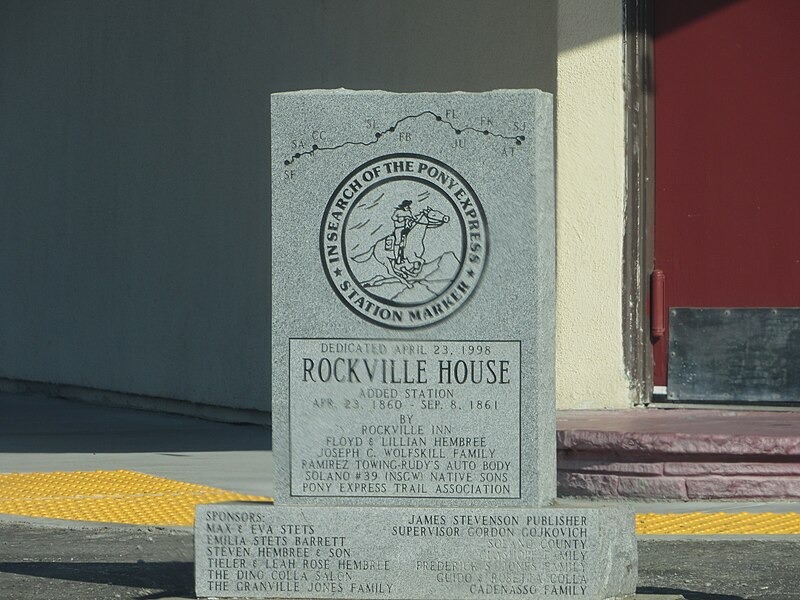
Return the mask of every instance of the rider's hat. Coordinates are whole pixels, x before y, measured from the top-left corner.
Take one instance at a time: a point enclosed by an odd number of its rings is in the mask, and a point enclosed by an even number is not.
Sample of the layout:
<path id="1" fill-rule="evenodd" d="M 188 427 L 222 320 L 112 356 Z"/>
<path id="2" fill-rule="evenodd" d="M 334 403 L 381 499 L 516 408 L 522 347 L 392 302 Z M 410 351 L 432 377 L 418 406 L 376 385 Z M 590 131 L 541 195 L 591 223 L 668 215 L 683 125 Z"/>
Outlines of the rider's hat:
<path id="1" fill-rule="evenodd" d="M 406 208 L 412 205 L 412 201 L 407 199 L 402 201 L 400 205 L 395 208 L 397 209 L 401 209 Z"/>

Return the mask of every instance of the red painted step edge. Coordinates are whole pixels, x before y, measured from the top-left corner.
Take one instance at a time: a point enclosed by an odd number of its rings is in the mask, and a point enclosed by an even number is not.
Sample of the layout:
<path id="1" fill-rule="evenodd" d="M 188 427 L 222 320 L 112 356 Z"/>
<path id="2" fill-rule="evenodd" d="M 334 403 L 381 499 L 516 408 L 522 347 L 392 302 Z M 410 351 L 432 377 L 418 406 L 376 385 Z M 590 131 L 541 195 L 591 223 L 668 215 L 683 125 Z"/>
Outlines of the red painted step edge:
<path id="1" fill-rule="evenodd" d="M 634 409 L 622 411 L 561 411 L 558 415 L 558 495 L 648 499 L 767 499 L 800 498 L 800 413 L 748 411 Z"/>

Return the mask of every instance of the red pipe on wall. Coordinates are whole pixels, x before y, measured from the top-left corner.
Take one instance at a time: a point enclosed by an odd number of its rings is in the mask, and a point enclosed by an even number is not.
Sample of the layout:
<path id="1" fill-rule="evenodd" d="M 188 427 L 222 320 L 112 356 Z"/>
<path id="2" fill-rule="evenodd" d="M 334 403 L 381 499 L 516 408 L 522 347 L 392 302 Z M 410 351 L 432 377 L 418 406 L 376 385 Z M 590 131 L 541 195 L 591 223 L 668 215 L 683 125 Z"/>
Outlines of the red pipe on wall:
<path id="1" fill-rule="evenodd" d="M 655 340 L 660 339 L 665 333 L 665 319 L 664 290 L 665 276 L 662 270 L 656 269 L 651 273 L 651 337 Z"/>

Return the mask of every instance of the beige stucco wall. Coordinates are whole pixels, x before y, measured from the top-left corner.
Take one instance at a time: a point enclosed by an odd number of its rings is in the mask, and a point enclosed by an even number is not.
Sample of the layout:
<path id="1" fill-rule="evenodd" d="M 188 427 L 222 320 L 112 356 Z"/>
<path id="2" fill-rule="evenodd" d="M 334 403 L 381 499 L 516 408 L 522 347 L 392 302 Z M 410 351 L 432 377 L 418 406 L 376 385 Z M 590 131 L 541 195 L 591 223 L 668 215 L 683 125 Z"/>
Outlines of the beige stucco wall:
<path id="1" fill-rule="evenodd" d="M 622 26 L 623 12 L 621 0 L 560 0 L 558 4 L 557 115 L 557 399 L 559 408 L 619 408 L 631 406 L 630 387 L 623 360 L 622 329 L 622 264 L 625 186 L 625 151 Z"/>

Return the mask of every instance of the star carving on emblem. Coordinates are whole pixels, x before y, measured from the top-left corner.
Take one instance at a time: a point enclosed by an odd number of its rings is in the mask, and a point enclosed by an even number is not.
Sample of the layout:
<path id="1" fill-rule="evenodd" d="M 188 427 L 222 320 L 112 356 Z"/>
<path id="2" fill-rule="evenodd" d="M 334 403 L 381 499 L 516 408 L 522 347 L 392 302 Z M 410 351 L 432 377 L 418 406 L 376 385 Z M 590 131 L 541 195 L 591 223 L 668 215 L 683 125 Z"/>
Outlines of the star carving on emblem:
<path id="1" fill-rule="evenodd" d="M 340 277 L 342 272 L 340 268 L 337 267 L 334 271 L 334 274 L 338 277 L 339 275 Z"/>
<path id="2" fill-rule="evenodd" d="M 467 273 L 470 277 L 474 277 L 475 275 L 475 273 L 473 269 L 469 269 L 467 272 Z"/>

